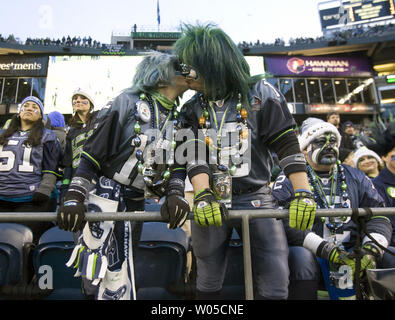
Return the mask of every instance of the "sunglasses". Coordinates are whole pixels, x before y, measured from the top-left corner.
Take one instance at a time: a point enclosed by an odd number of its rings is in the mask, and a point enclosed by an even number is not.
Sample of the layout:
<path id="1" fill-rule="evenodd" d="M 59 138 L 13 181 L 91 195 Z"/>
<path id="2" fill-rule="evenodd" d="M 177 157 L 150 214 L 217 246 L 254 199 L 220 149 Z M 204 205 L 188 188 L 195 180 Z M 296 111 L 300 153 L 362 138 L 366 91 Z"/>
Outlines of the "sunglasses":
<path id="1" fill-rule="evenodd" d="M 188 79 L 197 80 L 199 77 L 196 71 L 190 66 L 183 63 L 177 63 L 176 67 L 176 71 L 175 74 L 183 76 Z"/>

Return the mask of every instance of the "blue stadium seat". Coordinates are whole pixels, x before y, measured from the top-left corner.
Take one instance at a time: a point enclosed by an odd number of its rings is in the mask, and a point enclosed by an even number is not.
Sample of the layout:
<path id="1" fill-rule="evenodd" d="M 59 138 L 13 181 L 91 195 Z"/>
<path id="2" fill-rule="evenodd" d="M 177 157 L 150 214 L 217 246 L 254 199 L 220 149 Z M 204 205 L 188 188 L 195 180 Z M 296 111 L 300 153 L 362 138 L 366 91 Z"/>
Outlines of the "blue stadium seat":
<path id="1" fill-rule="evenodd" d="M 169 230 L 166 223 L 160 222 L 144 222 L 142 233 L 138 248 L 134 254 L 135 276 L 137 296 L 137 300 L 143 300 L 160 299 L 164 300 L 173 299 L 183 299 L 180 296 L 170 293 L 167 287 L 173 285 L 181 285 L 185 283 L 186 269 L 186 254 L 189 247 L 189 240 L 185 232 L 181 229 Z"/>
<path id="2" fill-rule="evenodd" d="M 27 260 L 27 246 L 31 246 L 33 239 L 32 231 L 28 227 L 14 223 L 0 223 L 0 286 L 7 285 L 13 285 L 18 284 L 27 280 L 27 270 L 26 266 Z"/>
<path id="3" fill-rule="evenodd" d="M 33 259 L 34 269 L 38 279 L 42 276 L 39 272 L 41 266 L 51 266 L 53 277 L 53 292 L 45 299 L 52 300 L 61 300 L 65 299 L 70 300 L 78 300 L 83 299 L 81 291 L 81 277 L 74 277 L 75 270 L 66 266 L 66 262 L 68 261 L 75 246 L 72 232 L 61 230 L 57 227 L 53 227 L 45 232 L 41 237 L 37 246 L 34 252 Z"/>

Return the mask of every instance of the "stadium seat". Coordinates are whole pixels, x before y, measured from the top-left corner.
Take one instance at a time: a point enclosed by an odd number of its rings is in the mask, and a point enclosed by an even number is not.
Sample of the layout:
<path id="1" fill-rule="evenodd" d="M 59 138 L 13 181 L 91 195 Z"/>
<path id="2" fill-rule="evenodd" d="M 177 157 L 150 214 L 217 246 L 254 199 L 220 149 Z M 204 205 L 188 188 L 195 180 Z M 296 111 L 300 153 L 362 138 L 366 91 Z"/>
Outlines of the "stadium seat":
<path id="1" fill-rule="evenodd" d="M 189 240 L 185 232 L 181 229 L 169 230 L 166 223 L 160 222 L 145 222 L 143 225 L 142 235 L 137 250 L 134 255 L 135 275 L 137 298 L 139 300 L 143 300 L 160 299 L 164 300 L 173 299 L 182 299 L 182 297 L 172 293 L 168 290 L 169 286 L 183 286 L 186 274 L 186 254 L 189 248 Z"/>
<path id="2" fill-rule="evenodd" d="M 65 264 L 69 259 L 75 245 L 73 237 L 73 233 L 61 230 L 57 227 L 53 227 L 45 232 L 41 237 L 37 246 L 34 252 L 33 259 L 34 269 L 38 279 L 43 276 L 43 272 L 40 273 L 40 267 L 47 266 L 51 267 L 53 278 L 53 292 L 45 299 L 52 300 L 61 300 L 65 299 L 70 300 L 76 300 L 83 299 L 81 291 L 81 278 L 75 276 L 74 278 L 75 270 L 66 266 Z"/>
<path id="3" fill-rule="evenodd" d="M 28 227 L 14 223 L 0 223 L 0 286 L 9 285 L 14 285 L 23 282 L 27 283 L 27 266 L 26 268 L 28 252 L 33 240 L 33 236 L 32 232 Z"/>

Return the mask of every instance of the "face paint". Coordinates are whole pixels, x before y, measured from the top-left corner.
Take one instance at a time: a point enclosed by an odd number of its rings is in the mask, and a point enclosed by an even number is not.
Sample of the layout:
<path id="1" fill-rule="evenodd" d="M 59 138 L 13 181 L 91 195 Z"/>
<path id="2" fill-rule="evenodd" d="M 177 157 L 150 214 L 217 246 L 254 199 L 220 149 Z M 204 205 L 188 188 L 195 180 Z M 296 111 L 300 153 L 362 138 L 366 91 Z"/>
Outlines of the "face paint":
<path id="1" fill-rule="evenodd" d="M 309 145 L 307 150 L 310 158 L 315 164 L 330 165 L 336 163 L 339 155 L 339 150 L 337 146 L 337 139 L 335 135 L 329 132 L 328 134 L 320 136 L 316 139 Z"/>

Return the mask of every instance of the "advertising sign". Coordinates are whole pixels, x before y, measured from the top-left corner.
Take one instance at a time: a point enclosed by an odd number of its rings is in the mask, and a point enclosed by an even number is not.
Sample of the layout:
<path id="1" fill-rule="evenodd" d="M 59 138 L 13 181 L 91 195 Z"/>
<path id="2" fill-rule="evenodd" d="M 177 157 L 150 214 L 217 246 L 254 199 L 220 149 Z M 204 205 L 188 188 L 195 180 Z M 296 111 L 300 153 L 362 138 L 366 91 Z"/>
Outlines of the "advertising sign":
<path id="1" fill-rule="evenodd" d="M 313 57 L 293 56 L 269 56 L 265 58 L 265 68 L 266 72 L 275 76 L 289 76 L 293 77 L 297 76 L 310 77 L 370 77 L 372 73 L 369 61 L 363 57 L 335 57 L 317 56 Z"/>
<path id="2" fill-rule="evenodd" d="M 18 56 L 6 55 L 8 56 L 0 56 L 0 77 L 44 77 L 47 75 L 48 61 L 48 57 L 44 57 Z"/>

